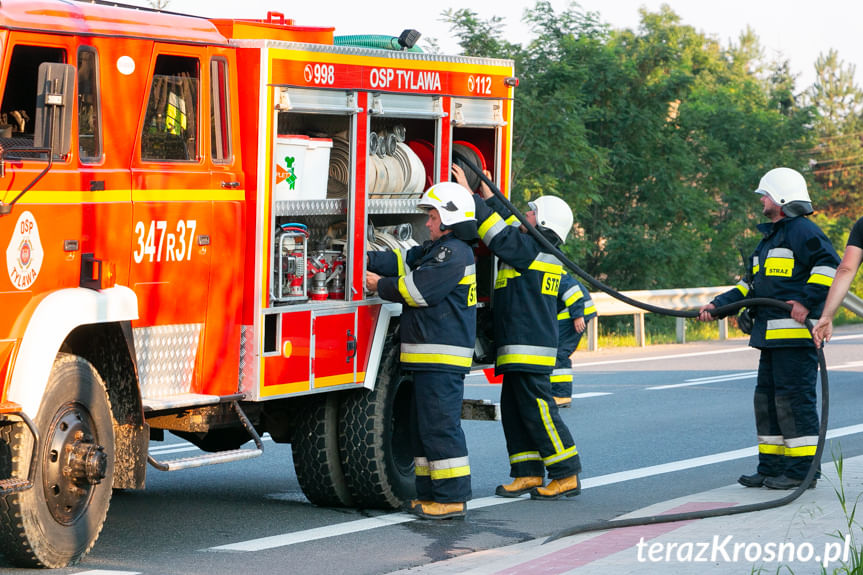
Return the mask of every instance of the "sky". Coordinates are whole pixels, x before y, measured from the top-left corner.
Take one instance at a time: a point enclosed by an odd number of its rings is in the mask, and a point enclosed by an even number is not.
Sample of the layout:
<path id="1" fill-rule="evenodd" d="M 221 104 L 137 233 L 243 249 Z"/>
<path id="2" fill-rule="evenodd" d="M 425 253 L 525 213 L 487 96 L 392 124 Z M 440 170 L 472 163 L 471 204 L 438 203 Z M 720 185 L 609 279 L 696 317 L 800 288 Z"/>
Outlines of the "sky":
<path id="1" fill-rule="evenodd" d="M 846 63 L 863 63 L 863 38 L 859 31 L 863 8 L 863 3 L 853 0 L 727 0 L 719 2 L 695 0 L 579 0 L 578 5 L 585 10 L 598 12 L 600 21 L 608 23 L 614 28 L 637 28 L 640 7 L 655 11 L 665 2 L 682 18 L 682 22 L 718 40 L 726 46 L 749 26 L 757 33 L 768 56 L 790 60 L 792 70 L 799 76 L 796 88 L 801 89 L 814 81 L 814 63 L 819 54 L 834 48 Z M 534 0 L 465 0 L 460 3 L 449 0 L 306 0 L 301 2 L 264 0 L 242 0 L 238 2 L 221 2 L 209 0 L 168 0 L 167 10 L 210 17 L 265 18 L 269 10 L 279 11 L 299 25 L 334 26 L 336 34 L 389 34 L 396 36 L 406 28 L 416 29 L 426 37 L 434 37 L 444 53 L 457 53 L 458 47 L 441 15 L 445 9 L 471 8 L 482 20 L 498 15 L 503 19 L 507 39 L 522 44 L 531 38 L 530 30 L 521 21 L 525 9 L 534 6 Z M 569 4 L 569 0 L 550 0 L 555 12 L 562 12 Z M 149 5 L 148 0 L 125 0 L 128 4 Z M 860 85 L 863 67 L 859 65 L 855 78 Z"/>

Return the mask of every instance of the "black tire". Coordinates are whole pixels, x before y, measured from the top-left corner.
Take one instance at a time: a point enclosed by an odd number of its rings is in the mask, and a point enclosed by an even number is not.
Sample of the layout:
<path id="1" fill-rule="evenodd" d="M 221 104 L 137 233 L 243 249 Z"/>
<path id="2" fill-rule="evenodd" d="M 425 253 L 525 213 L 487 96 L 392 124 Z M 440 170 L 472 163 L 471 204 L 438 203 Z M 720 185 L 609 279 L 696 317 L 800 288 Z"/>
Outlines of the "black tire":
<path id="1" fill-rule="evenodd" d="M 0 498 L 0 547 L 6 558 L 17 566 L 59 568 L 77 563 L 93 546 L 99 535 L 106 517 L 111 497 L 114 466 L 114 435 L 110 405 L 102 380 L 92 365 L 81 357 L 60 353 L 56 358 L 35 423 L 40 435 L 41 442 L 33 487 L 26 491 L 10 494 Z M 4 458 L 2 476 L 26 477 L 33 438 L 21 423 L 0 427 L 0 443 L 13 454 L 8 461 Z M 63 468 L 69 466 L 73 472 L 64 474 Z"/>
<path id="2" fill-rule="evenodd" d="M 307 408 L 301 411 L 292 443 L 292 451 L 294 466 L 299 484 L 304 494 L 313 504 L 326 507 L 344 507 L 353 505 L 350 493 L 347 487 L 341 465 L 338 444 L 338 414 L 339 394 L 330 393 L 323 397 L 314 399 Z"/>
<path id="3" fill-rule="evenodd" d="M 413 382 L 402 374 L 399 361 L 398 339 L 393 337 L 387 345 L 374 390 L 361 390 L 345 396 L 340 413 L 339 445 L 345 479 L 355 505 L 361 508 L 396 509 L 405 501 L 415 497 L 414 463 L 409 438 L 410 401 L 413 390 Z"/>

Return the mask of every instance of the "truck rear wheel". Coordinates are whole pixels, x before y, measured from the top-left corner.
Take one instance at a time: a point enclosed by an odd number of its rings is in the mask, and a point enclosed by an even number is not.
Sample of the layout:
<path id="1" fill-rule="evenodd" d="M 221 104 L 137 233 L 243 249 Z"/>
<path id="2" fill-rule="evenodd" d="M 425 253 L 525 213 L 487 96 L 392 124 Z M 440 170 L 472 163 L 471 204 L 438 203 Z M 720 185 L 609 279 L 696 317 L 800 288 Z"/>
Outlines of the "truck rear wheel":
<path id="1" fill-rule="evenodd" d="M 345 397 L 341 408 L 339 441 L 345 478 L 355 506 L 362 508 L 379 508 L 390 509 L 399 508 L 405 500 L 415 497 L 414 466 L 409 437 L 409 423 L 412 381 L 403 374 L 400 368 L 397 338 L 392 338 L 380 366 L 379 376 L 374 390 L 357 391 Z"/>
<path id="2" fill-rule="evenodd" d="M 323 397 L 314 399 L 314 403 L 304 410 L 298 421 L 292 444 L 292 451 L 295 470 L 300 487 L 307 498 L 316 505 L 328 507 L 352 506 L 353 502 L 342 470 L 338 445 L 338 422 L 339 394 L 330 393 Z"/>
<path id="3" fill-rule="evenodd" d="M 6 558 L 18 566 L 59 568 L 76 563 L 94 546 L 107 514 L 111 496 L 114 465 L 114 436 L 110 405 L 102 380 L 91 364 L 81 357 L 60 353 L 56 358 L 35 423 L 41 437 L 34 484 L 29 490 L 4 496 L 0 505 L 0 546 Z M 32 443 L 31 435 L 19 424 L 0 427 L 0 440 L 11 453 L 3 476 L 25 477 L 28 469 Z"/>

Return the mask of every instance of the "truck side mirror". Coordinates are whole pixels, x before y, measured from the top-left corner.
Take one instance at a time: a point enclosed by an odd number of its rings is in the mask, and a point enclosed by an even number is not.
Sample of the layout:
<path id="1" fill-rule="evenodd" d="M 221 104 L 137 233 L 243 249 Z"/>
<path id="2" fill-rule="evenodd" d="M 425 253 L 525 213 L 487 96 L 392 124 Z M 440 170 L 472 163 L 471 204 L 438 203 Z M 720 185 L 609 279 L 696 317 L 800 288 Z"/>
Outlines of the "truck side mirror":
<path id="1" fill-rule="evenodd" d="M 74 104 L 75 70 L 74 66 L 67 64 L 44 62 L 38 68 L 37 102 L 34 138 L 34 148 L 51 148 L 53 156 L 62 156 L 68 154 L 70 150 L 73 108 Z"/>

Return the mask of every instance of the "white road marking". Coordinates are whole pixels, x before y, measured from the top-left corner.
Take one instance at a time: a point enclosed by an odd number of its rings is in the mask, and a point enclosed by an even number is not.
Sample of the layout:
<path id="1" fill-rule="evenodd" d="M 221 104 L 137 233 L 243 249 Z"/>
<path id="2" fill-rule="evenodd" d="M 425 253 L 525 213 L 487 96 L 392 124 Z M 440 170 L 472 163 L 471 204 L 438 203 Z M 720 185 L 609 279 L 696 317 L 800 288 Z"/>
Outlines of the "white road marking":
<path id="1" fill-rule="evenodd" d="M 116 570 L 87 570 L 89 571 L 78 572 L 73 575 L 141 575 L 141 572 L 120 571 Z"/>
<path id="2" fill-rule="evenodd" d="M 403 512 L 384 515 L 296 532 L 262 538 L 209 548 L 208 551 L 238 551 L 242 552 L 263 550 L 347 534 L 413 521 L 419 518 Z"/>
<path id="3" fill-rule="evenodd" d="M 723 354 L 750 351 L 756 351 L 754 348 L 746 347 L 735 348 L 720 350 L 701 352 L 686 353 L 657 356 L 645 357 L 589 362 L 581 363 L 583 362 L 574 363 L 572 368 L 577 369 L 590 366 L 611 365 L 626 363 L 630 363 L 654 361 L 659 361 L 671 359 Z"/>
<path id="4" fill-rule="evenodd" d="M 583 399 L 587 398 L 603 396 L 612 394 L 609 392 L 586 392 L 584 393 L 573 394 L 572 397 L 574 399 Z"/>
<path id="5" fill-rule="evenodd" d="M 605 475 L 592 478 L 585 478 L 583 488 L 584 489 L 612 484 L 666 473 L 679 471 L 756 455 L 757 447 L 753 446 L 746 448 L 673 462 Z M 863 424 L 828 430 L 827 440 L 863 432 Z"/>
<path id="6" fill-rule="evenodd" d="M 684 381 L 689 382 L 707 382 L 720 381 L 726 379 L 736 379 L 740 377 L 747 376 L 757 375 L 757 371 L 752 371 L 750 372 L 744 372 L 732 374 L 718 375 L 708 376 L 697 378 L 692 378 Z"/>
<path id="7" fill-rule="evenodd" d="M 259 551 L 347 534 L 419 520 L 406 512 L 388 514 L 301 531 L 266 537 L 209 548 L 203 551 L 227 551 L 240 552 Z M 583 480 L 583 489 L 604 486 L 693 468 L 757 455 L 757 447 L 751 446 L 746 448 L 693 458 L 594 477 L 588 477 Z M 468 509 L 477 509 L 516 502 L 526 498 L 504 498 L 492 496 L 471 500 L 468 505 Z M 826 438 L 831 439 L 863 432 L 863 424 L 829 430 Z"/>
<path id="8" fill-rule="evenodd" d="M 855 362 L 851 362 L 843 364 L 832 366 L 828 365 L 828 370 L 827 368 L 828 374 L 832 370 L 851 368 L 859 367 L 863 366 L 863 361 L 857 361 Z"/>
<path id="9" fill-rule="evenodd" d="M 753 371 L 715 376 L 710 376 L 685 380 L 684 383 L 655 386 L 644 388 L 647 390 L 659 390 L 693 386 L 706 384 L 745 379 L 749 379 L 757 376 L 757 371 Z M 828 371 L 854 368 L 863 367 L 863 361 L 855 361 L 837 365 L 828 366 Z"/>
<path id="10" fill-rule="evenodd" d="M 740 380 L 753 378 L 757 376 L 757 372 L 744 372 L 740 373 L 686 380 L 684 383 L 655 386 L 644 388 L 647 390 L 659 390 L 694 386 L 720 382 Z"/>

